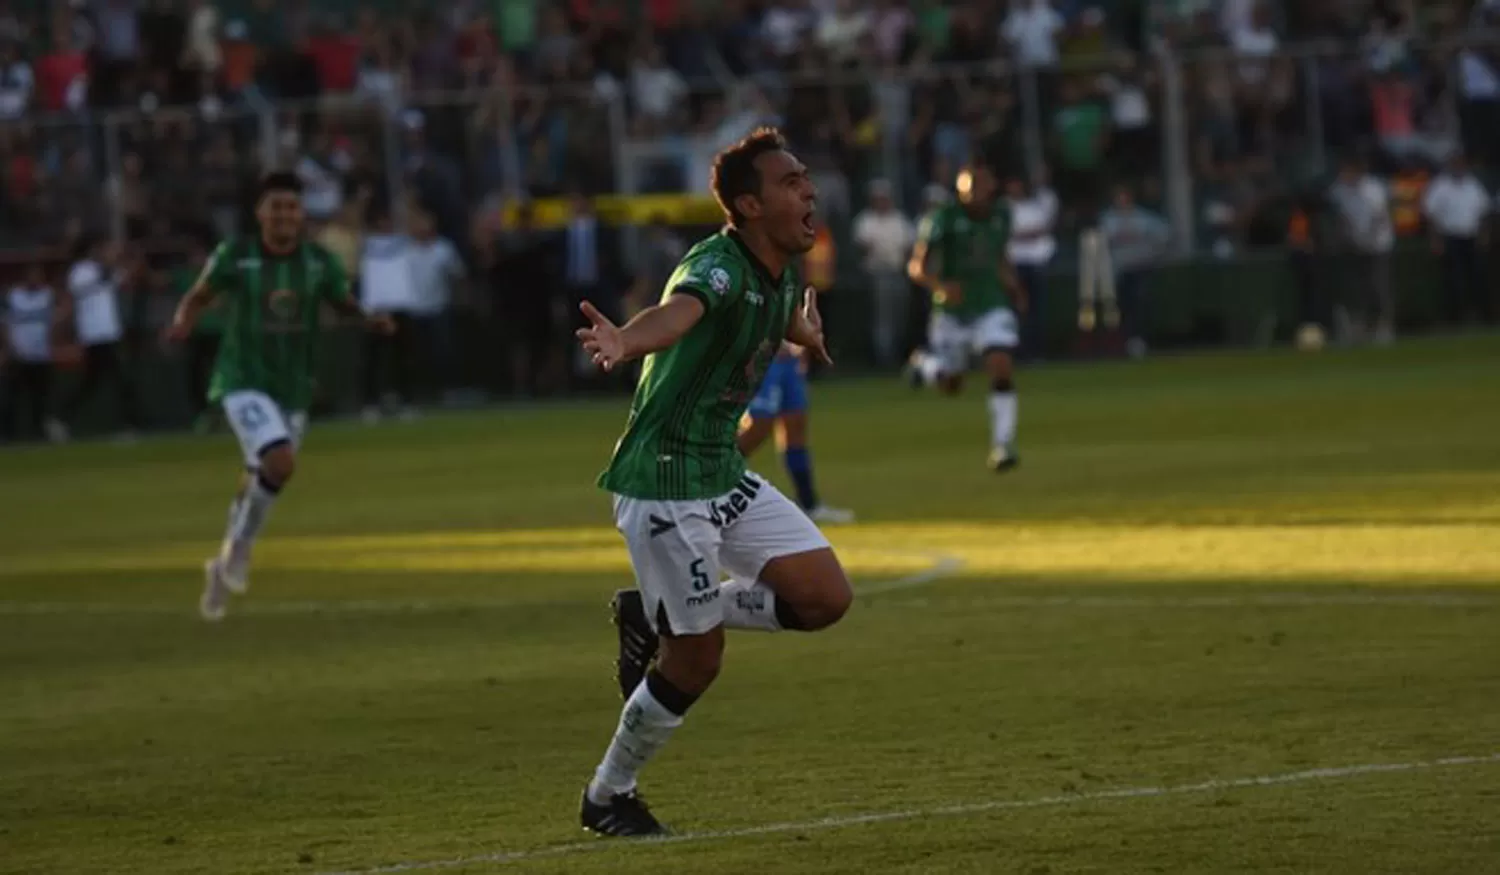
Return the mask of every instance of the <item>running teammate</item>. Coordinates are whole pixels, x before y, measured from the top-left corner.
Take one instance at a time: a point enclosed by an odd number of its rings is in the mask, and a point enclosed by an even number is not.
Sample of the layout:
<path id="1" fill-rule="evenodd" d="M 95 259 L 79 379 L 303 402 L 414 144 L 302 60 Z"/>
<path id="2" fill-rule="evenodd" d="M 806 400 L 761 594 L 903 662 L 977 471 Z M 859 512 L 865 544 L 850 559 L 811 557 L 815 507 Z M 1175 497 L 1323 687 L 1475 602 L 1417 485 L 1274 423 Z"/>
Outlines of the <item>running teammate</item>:
<path id="1" fill-rule="evenodd" d="M 292 173 L 274 172 L 260 182 L 256 207 L 259 236 L 224 240 L 214 251 L 194 286 L 181 301 L 165 334 L 175 343 L 188 340 L 205 309 L 219 299 L 224 310 L 223 337 L 208 392 L 209 401 L 220 404 L 242 448 L 246 472 L 230 510 L 228 527 L 218 554 L 206 563 L 206 581 L 199 612 L 209 621 L 223 618 L 229 594 L 246 592 L 252 546 L 272 506 L 293 475 L 297 450 L 305 431 L 312 392 L 322 304 L 327 304 L 342 315 L 361 317 L 376 331 L 394 330 L 388 316 L 366 316 L 351 296 L 350 282 L 339 260 L 328 250 L 305 239 L 301 181 Z"/>
<path id="2" fill-rule="evenodd" d="M 741 452 L 748 460 L 775 430 L 785 467 L 793 482 L 799 504 L 816 523 L 843 524 L 853 522 L 854 514 L 848 510 L 820 504 L 814 482 L 811 457 L 807 444 L 808 416 L 808 393 L 803 351 L 791 344 L 784 344 L 772 362 L 757 394 L 751 401 L 741 425 L 738 443 Z"/>
<path id="3" fill-rule="evenodd" d="M 586 301 L 580 307 L 591 324 L 577 333 L 592 362 L 608 371 L 634 359 L 645 359 L 626 427 L 599 485 L 613 494 L 615 523 L 626 541 L 639 588 L 617 592 L 613 605 L 619 633 L 619 684 L 626 701 L 615 735 L 582 798 L 581 825 L 604 836 L 641 836 L 665 832 L 636 791 L 637 773 L 660 750 L 719 672 L 727 629 L 818 631 L 838 621 L 852 604 L 851 587 L 830 545 L 808 516 L 769 483 L 748 471 L 736 442 L 737 424 L 784 340 L 797 344 L 828 360 L 814 291 L 803 290 L 791 262 L 813 245 L 816 192 L 805 166 L 789 153 L 779 132 L 762 128 L 715 156 L 711 185 L 729 226 L 692 247 L 669 279 L 659 302 L 618 328 Z"/>
<path id="4" fill-rule="evenodd" d="M 961 170 L 957 178 L 958 203 L 939 206 L 923 220 L 908 268 L 912 280 L 932 292 L 933 310 L 927 350 L 914 353 L 911 372 L 918 385 L 935 385 L 950 395 L 958 392 L 972 355 L 981 356 L 990 382 L 991 451 L 987 462 L 992 470 L 1005 471 L 1019 462 L 1014 446 L 1017 418 L 1017 401 L 1013 381 L 1012 352 L 1018 344 L 1017 312 L 1025 314 L 1027 301 L 1006 253 L 1012 223 L 1007 207 L 996 200 L 997 183 L 992 169 L 972 162 Z"/>

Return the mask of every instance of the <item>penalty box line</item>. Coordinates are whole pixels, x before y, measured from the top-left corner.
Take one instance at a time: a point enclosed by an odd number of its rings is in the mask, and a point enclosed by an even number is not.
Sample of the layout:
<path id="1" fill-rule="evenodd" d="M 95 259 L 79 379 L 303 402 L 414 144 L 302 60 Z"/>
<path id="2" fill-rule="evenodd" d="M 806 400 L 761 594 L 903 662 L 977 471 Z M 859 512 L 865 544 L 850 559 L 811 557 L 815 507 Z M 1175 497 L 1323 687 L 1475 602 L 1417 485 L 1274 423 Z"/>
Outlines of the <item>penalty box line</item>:
<path id="1" fill-rule="evenodd" d="M 526 850 L 493 853 L 441 860 L 402 862 L 376 867 L 325 873 L 321 875 L 395 875 L 399 873 L 443 870 L 470 866 L 510 864 L 608 850 L 627 852 L 663 845 L 708 842 L 758 836 L 831 830 L 870 824 L 968 816 L 1006 811 L 1068 806 L 1084 803 L 1183 796 L 1264 787 L 1349 779 L 1361 776 L 1500 764 L 1500 752 L 1485 755 L 1449 757 L 1419 761 L 1329 767 L 1234 779 L 1216 779 L 1182 785 L 1129 787 L 1110 790 L 839 816 L 798 822 L 784 822 L 724 830 L 692 832 L 659 838 L 622 841 L 601 839 Z"/>

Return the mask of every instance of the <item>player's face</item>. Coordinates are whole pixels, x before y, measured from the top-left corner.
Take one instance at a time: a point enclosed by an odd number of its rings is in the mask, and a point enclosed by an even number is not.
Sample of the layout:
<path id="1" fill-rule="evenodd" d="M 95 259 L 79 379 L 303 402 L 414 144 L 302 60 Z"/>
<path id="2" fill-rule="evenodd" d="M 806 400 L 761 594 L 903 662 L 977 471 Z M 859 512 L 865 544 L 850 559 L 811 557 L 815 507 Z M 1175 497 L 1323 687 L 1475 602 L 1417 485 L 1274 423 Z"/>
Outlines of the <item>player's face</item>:
<path id="1" fill-rule="evenodd" d="M 272 191 L 264 195 L 257 206 L 256 215 L 263 231 L 268 237 L 278 240 L 292 240 L 302 232 L 304 217 L 303 208 L 300 196 L 293 192 L 285 191 Z"/>
<path id="2" fill-rule="evenodd" d="M 985 207 L 992 204 L 997 188 L 997 184 L 993 172 L 983 167 L 962 171 L 957 180 L 957 192 L 961 203 L 978 207 Z"/>
<path id="3" fill-rule="evenodd" d="M 801 254 L 810 250 L 814 244 L 817 229 L 815 221 L 816 189 L 804 165 L 787 151 L 780 150 L 760 155 L 756 160 L 761 182 L 759 221 L 763 223 L 769 237 L 780 249 L 793 254 Z"/>

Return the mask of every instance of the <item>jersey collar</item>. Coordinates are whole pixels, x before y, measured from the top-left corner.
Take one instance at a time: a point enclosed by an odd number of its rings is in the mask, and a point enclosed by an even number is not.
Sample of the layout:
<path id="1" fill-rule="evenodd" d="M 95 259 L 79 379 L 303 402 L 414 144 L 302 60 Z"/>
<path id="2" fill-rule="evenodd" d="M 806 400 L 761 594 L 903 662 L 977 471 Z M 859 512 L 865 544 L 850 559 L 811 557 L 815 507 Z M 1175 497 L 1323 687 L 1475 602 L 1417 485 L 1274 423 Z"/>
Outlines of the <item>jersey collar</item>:
<path id="1" fill-rule="evenodd" d="M 768 267 L 760 260 L 746 244 L 736 230 L 731 227 L 726 227 L 722 233 L 736 244 L 739 249 L 767 285 L 774 287 L 780 280 L 770 272 Z"/>

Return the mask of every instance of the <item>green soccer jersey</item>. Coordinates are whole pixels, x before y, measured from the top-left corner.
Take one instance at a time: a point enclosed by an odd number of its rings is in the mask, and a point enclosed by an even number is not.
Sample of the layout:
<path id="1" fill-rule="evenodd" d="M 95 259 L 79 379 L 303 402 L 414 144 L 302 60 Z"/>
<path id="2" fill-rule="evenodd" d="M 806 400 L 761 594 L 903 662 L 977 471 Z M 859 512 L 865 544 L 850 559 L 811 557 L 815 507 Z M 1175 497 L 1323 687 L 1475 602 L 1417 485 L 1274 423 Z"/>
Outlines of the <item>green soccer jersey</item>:
<path id="1" fill-rule="evenodd" d="M 994 309 L 1011 307 L 1009 295 L 1000 275 L 1000 266 L 1005 256 L 1011 232 L 1011 216 L 1007 206 L 998 202 L 987 217 L 975 218 L 961 205 L 956 203 L 939 206 L 924 218 L 919 229 L 919 239 L 926 244 L 929 262 L 940 280 L 957 283 L 962 291 L 960 301 L 934 300 L 935 307 L 964 321 L 970 321 Z"/>
<path id="2" fill-rule="evenodd" d="M 746 462 L 735 443 L 739 422 L 784 339 L 800 297 L 797 273 L 791 266 L 775 278 L 731 230 L 727 230 L 699 242 L 685 256 L 667 282 L 662 295 L 691 294 L 706 308 L 703 317 L 673 346 L 645 358 L 625 430 L 598 485 L 611 492 L 635 498 L 657 500 L 692 500 L 716 497 L 730 491 L 746 472 Z"/>
<path id="3" fill-rule="evenodd" d="M 209 401 L 217 402 L 234 391 L 261 390 L 288 410 L 304 410 L 311 400 L 322 303 L 345 299 L 350 295 L 350 282 L 341 264 L 333 254 L 316 243 L 304 242 L 287 257 L 266 252 L 257 238 L 233 238 L 218 245 L 200 276 L 223 312 L 222 342 L 209 389 Z"/>

